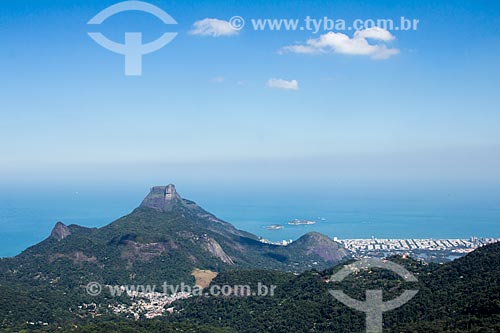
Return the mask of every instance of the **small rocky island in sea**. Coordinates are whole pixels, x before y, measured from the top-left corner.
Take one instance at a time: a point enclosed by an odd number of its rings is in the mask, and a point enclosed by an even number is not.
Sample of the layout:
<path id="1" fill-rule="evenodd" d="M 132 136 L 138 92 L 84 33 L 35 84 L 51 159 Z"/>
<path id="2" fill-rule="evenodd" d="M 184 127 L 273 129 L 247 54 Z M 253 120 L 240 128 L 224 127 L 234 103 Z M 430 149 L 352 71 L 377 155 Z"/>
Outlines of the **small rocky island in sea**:
<path id="1" fill-rule="evenodd" d="M 283 229 L 284 227 L 283 225 L 274 224 L 272 225 L 266 226 L 264 227 L 268 230 L 276 230 Z"/>
<path id="2" fill-rule="evenodd" d="M 316 224 L 316 222 L 311 220 L 306 220 L 294 219 L 294 220 L 287 223 L 290 225 L 311 225 Z"/>

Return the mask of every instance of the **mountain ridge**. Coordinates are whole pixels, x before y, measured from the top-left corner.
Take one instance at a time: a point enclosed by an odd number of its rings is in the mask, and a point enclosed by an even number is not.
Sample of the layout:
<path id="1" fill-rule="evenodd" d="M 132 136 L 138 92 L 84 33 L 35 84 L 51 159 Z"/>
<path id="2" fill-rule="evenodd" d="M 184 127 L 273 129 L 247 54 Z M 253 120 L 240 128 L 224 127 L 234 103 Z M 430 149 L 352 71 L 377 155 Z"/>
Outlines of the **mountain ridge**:
<path id="1" fill-rule="evenodd" d="M 297 272 L 312 268 L 326 268 L 349 257 L 349 253 L 337 243 L 329 241 L 329 256 L 314 250 L 314 241 L 308 241 L 307 246 L 298 246 L 304 242 L 299 238 L 297 244 L 291 247 L 262 243 L 256 235 L 237 229 L 231 224 L 206 211 L 194 202 L 183 198 L 179 195 L 174 184 L 164 186 L 154 186 L 139 206 L 130 213 L 101 228 L 90 228 L 58 222 L 47 239 L 30 247 L 17 256 L 3 261 L 14 267 L 19 266 L 29 277 L 39 273 L 48 279 L 55 279 L 70 268 L 82 270 L 82 276 L 79 280 L 90 279 L 85 270 L 91 271 L 94 278 L 99 278 L 106 283 L 156 282 L 161 282 L 168 278 L 177 281 L 192 281 L 191 272 L 193 268 L 216 270 L 214 271 L 238 268 L 266 268 Z M 71 274 L 62 274 L 64 279 L 71 277 Z M 42 271 L 39 267 L 43 262 L 46 266 Z M 324 242 L 317 247 L 325 248 Z M 305 239 L 312 238 L 304 234 Z M 329 239 L 323 235 L 321 239 Z"/>
<path id="2" fill-rule="evenodd" d="M 316 232 L 307 233 L 287 246 L 279 246 L 260 242 L 257 236 L 237 229 L 207 212 L 190 200 L 184 199 L 169 186 L 153 187 L 150 192 L 159 192 L 160 196 L 145 202 L 128 214 L 101 228 L 90 228 L 58 222 L 47 239 L 27 249 L 16 257 L 0 259 L 0 330 L 18 327 L 32 329 L 27 323 L 48 323 L 47 333 L 58 327 L 76 327 L 80 324 L 92 323 L 89 331 L 104 331 L 112 324 L 129 331 L 136 325 L 144 325 L 145 321 L 119 322 L 125 318 L 109 312 L 110 304 L 131 304 L 128 298 L 110 298 L 105 295 L 88 296 L 85 286 L 96 281 L 102 285 L 137 285 L 193 283 L 192 268 L 207 269 L 219 273 L 213 283 L 232 285 L 263 282 L 278 285 L 277 294 L 275 298 L 205 297 L 182 300 L 172 304 L 180 311 L 163 319 L 199 327 L 209 325 L 211 331 L 228 328 L 231 332 L 290 331 L 361 331 L 365 325 L 363 316 L 338 303 L 328 294 L 328 277 L 341 267 L 334 265 L 349 258 L 346 250 L 326 236 Z M 500 329 L 499 276 L 500 243 L 479 249 L 464 257 L 446 265 L 426 264 L 403 258 L 389 258 L 403 265 L 418 276 L 419 295 L 405 306 L 387 315 L 386 321 L 389 332 L 471 332 L 470 327 L 474 327 L 476 332 L 488 332 L 480 328 Z M 376 271 L 352 275 L 344 283 L 349 292 L 361 300 L 364 290 L 378 281 L 392 294 L 398 292 L 403 285 L 389 279 L 385 273 Z M 104 316 L 96 321 L 94 317 L 98 312 Z"/>

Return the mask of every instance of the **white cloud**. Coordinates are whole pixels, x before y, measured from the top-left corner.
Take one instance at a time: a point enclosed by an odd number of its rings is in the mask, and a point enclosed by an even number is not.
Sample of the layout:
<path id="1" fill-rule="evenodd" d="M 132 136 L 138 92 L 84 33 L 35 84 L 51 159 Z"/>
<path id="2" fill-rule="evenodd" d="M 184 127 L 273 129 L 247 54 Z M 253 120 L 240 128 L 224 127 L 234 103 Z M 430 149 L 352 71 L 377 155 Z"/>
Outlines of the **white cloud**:
<path id="1" fill-rule="evenodd" d="M 205 18 L 194 23 L 192 28 L 189 32 L 189 34 L 196 35 L 216 37 L 237 35 L 239 31 L 232 28 L 231 24 L 227 21 L 217 19 L 213 18 Z"/>
<path id="2" fill-rule="evenodd" d="M 389 48 L 384 44 L 369 44 L 368 39 L 384 42 L 396 39 L 390 32 L 384 29 L 376 27 L 358 31 L 357 30 L 352 38 L 342 33 L 329 32 L 320 36 L 320 37 L 307 40 L 305 45 L 292 45 L 283 47 L 278 51 L 280 54 L 287 53 L 314 54 L 334 53 L 352 55 L 368 56 L 374 59 L 386 59 L 394 55 L 399 54 L 399 50 L 395 48 Z"/>
<path id="3" fill-rule="evenodd" d="M 359 30 L 355 32 L 354 37 L 357 38 L 371 39 L 385 41 L 391 41 L 395 39 L 395 38 L 389 31 L 379 27 L 374 27 L 363 30 Z"/>
<path id="4" fill-rule="evenodd" d="M 292 80 L 288 81 L 283 79 L 270 78 L 266 83 L 267 87 L 288 90 L 297 90 L 299 89 L 297 80 Z"/>

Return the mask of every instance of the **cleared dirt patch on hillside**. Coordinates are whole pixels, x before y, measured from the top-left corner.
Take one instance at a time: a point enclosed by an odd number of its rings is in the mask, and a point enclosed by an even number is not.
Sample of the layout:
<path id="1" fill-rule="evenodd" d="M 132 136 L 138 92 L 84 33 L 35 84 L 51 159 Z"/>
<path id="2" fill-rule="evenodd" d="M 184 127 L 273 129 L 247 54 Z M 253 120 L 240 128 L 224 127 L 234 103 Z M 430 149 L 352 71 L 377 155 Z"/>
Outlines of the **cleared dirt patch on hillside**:
<path id="1" fill-rule="evenodd" d="M 217 273 L 209 270 L 202 270 L 196 269 L 190 274 L 194 276 L 196 285 L 201 286 L 199 287 L 205 288 L 209 286 L 211 282 L 217 275 Z"/>

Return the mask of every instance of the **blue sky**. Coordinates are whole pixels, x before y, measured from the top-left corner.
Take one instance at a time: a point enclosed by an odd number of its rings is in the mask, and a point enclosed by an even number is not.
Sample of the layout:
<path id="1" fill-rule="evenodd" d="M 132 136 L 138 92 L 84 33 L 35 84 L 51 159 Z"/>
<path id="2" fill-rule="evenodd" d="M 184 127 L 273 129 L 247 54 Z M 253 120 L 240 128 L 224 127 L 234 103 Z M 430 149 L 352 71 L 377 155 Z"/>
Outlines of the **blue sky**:
<path id="1" fill-rule="evenodd" d="M 122 41 L 125 31 L 142 31 L 145 40 L 154 40 L 166 30 L 159 20 L 145 13 L 131 12 L 117 15 L 96 28 L 85 23 L 115 1 L 18 1 L 4 2 L 0 9 L 0 69 L 2 74 L 0 96 L 0 184 L 137 182 L 147 185 L 171 182 L 216 182 L 239 183 L 260 181 L 303 182 L 444 183 L 500 184 L 500 97 L 497 90 L 500 85 L 500 6 L 497 1 L 327 1 L 313 3 L 304 1 L 148 1 L 168 12 L 179 23 L 166 29 L 179 34 L 168 46 L 143 58 L 143 76 L 137 77 L 123 76 L 124 56 L 109 52 L 90 39 L 86 32 L 100 31 L 112 40 Z M 281 48 L 291 45 L 305 45 L 307 40 L 321 37 L 306 31 L 253 31 L 248 24 L 238 35 L 214 37 L 189 34 L 195 22 L 208 18 L 227 20 L 236 14 L 245 18 L 319 18 L 352 19 L 410 17 L 420 21 L 417 31 L 391 31 L 394 38 L 388 45 L 400 53 L 380 61 L 367 56 L 332 53 L 320 54 L 279 53 Z M 272 78 L 298 82 L 298 90 L 273 89 L 265 85 Z"/>

